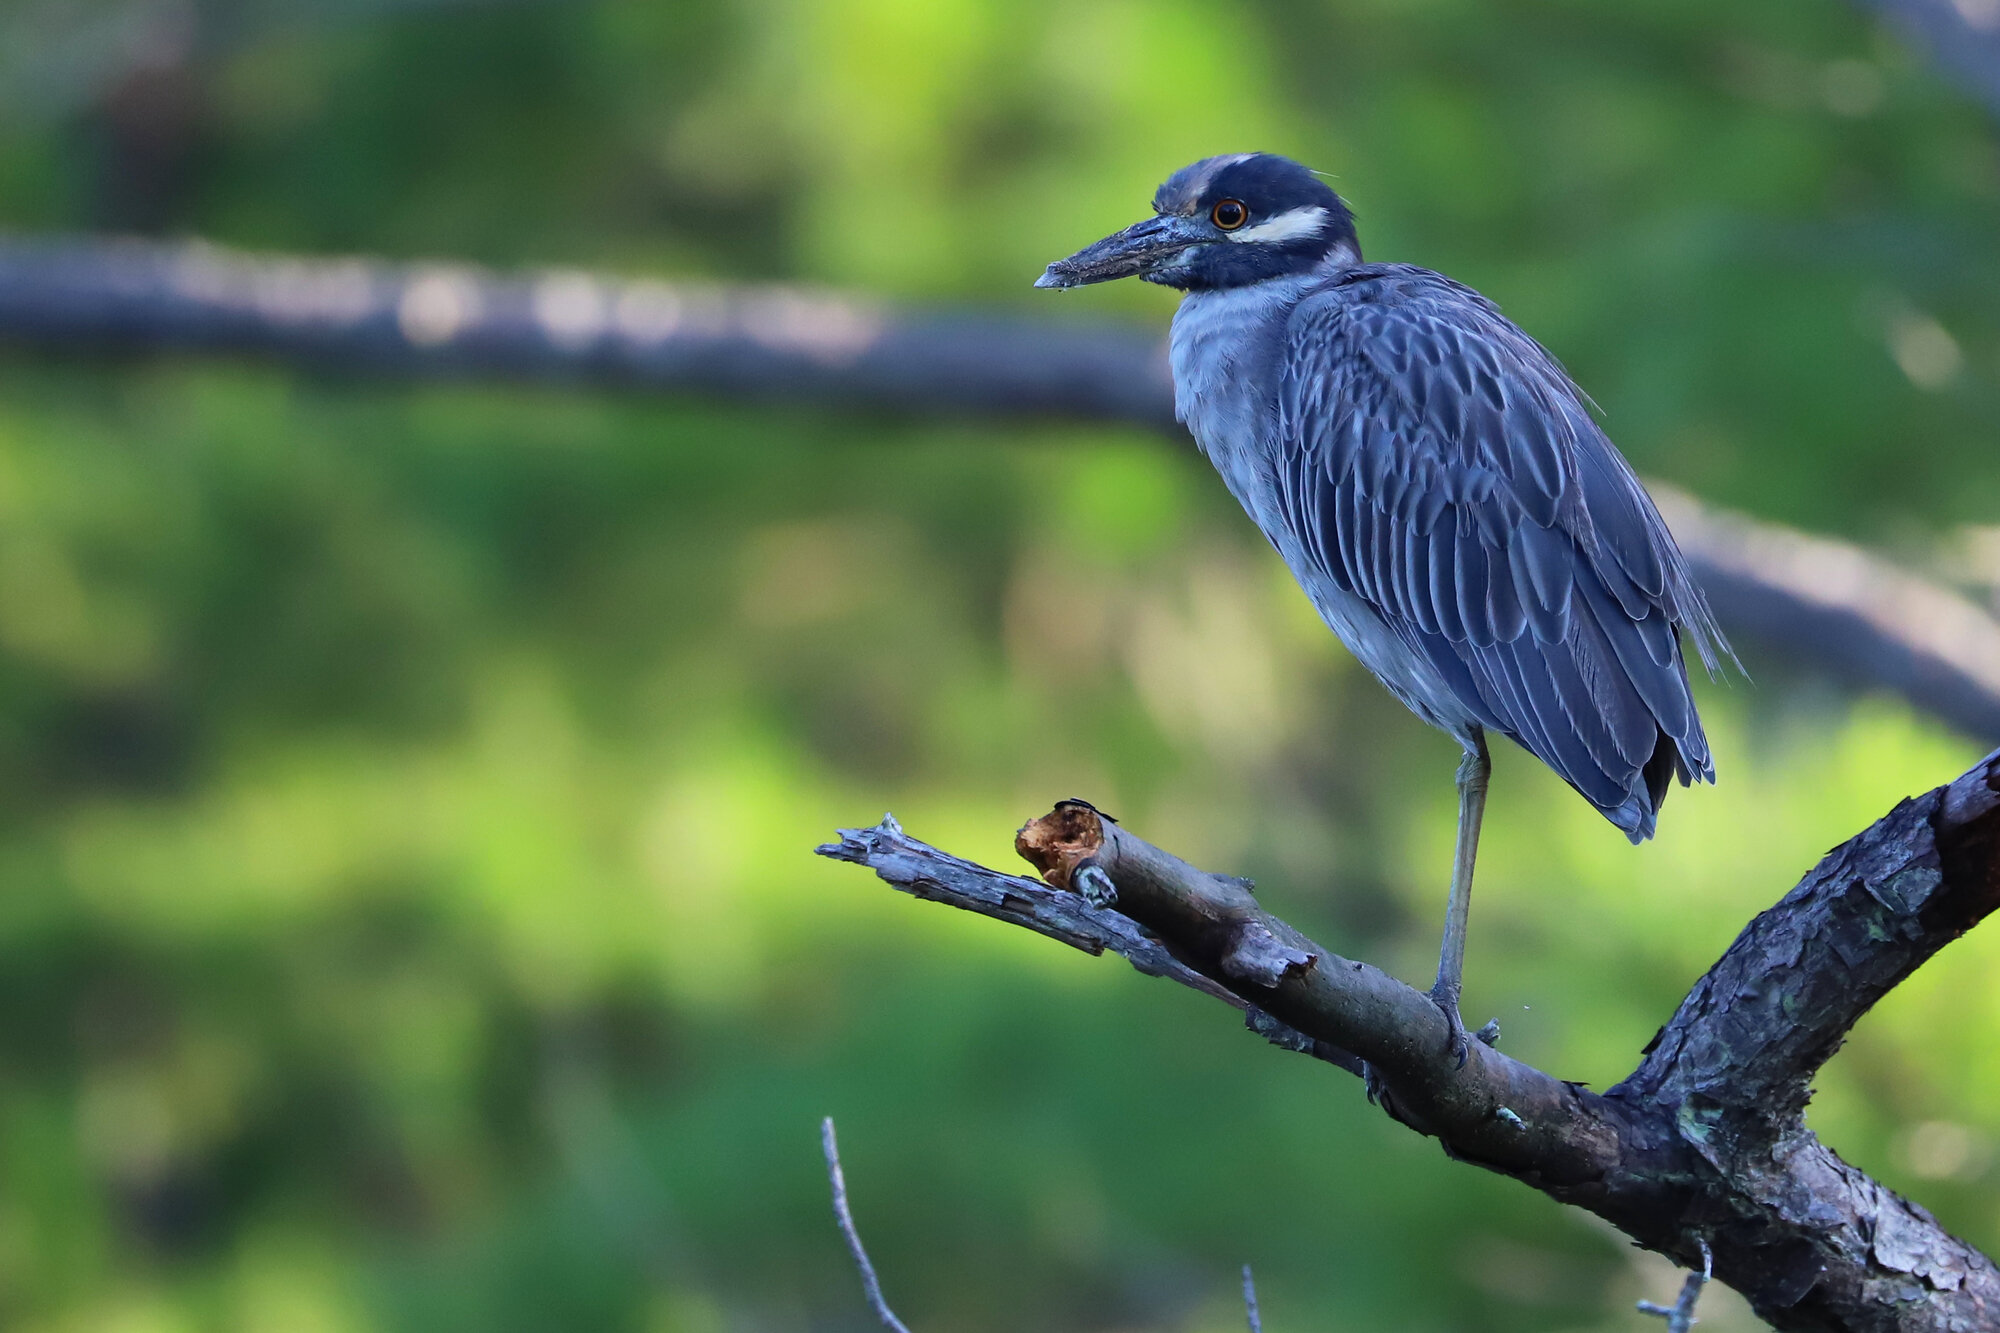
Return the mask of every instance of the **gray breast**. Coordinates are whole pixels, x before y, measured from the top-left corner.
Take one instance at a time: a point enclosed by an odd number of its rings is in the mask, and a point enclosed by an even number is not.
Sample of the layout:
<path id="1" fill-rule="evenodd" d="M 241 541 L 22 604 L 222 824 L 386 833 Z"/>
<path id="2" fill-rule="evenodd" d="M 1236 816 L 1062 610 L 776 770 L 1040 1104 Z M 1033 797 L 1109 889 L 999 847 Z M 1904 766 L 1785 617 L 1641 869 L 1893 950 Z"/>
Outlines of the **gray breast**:
<path id="1" fill-rule="evenodd" d="M 1368 604 L 1334 583 L 1302 547 L 1299 535 L 1282 517 L 1279 494 L 1278 396 L 1290 314 L 1303 295 L 1327 280 L 1322 273 L 1211 292 L 1192 292 L 1185 296 L 1173 320 L 1170 348 L 1177 412 L 1242 506 L 1280 554 L 1324 620 L 1357 658 L 1421 718 L 1465 740 L 1476 720 L 1427 659 L 1414 651 Z"/>
<path id="2" fill-rule="evenodd" d="M 1184 297 L 1173 321 L 1170 348 L 1178 414 L 1247 512 L 1269 535 L 1276 510 L 1270 433 L 1275 427 L 1286 318 L 1307 285 L 1287 280 L 1213 292 L 1193 292 Z"/>

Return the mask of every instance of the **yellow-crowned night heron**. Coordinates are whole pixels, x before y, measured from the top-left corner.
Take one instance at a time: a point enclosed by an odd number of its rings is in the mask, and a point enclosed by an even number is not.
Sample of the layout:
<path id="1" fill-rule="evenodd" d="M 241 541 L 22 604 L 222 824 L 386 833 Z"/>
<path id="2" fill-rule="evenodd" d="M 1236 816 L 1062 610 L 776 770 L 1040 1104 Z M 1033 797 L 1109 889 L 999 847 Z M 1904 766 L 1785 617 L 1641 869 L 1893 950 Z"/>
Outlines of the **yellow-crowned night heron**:
<path id="1" fill-rule="evenodd" d="M 1474 290 L 1424 268 L 1363 263 L 1350 209 L 1310 171 L 1280 156 L 1247 154 L 1208 158 L 1173 174 L 1155 194 L 1153 216 L 1050 266 L 1036 286 L 1064 288 L 1133 275 L 1184 291 L 1171 334 L 1177 413 L 1339 638 L 1401 701 L 1463 745 L 1457 848 L 1434 998 L 1447 1017 L 1454 1054 L 1467 1052 L 1459 1002 L 1470 889 L 1489 771 L 1485 732 L 1506 734 L 1542 760 L 1636 843 L 1650 836 L 1671 780 L 1713 780 L 1712 758 L 1690 694 L 1680 640 L 1685 630 L 1712 672 L 1727 647 L 1662 518 L 1557 361 Z"/>

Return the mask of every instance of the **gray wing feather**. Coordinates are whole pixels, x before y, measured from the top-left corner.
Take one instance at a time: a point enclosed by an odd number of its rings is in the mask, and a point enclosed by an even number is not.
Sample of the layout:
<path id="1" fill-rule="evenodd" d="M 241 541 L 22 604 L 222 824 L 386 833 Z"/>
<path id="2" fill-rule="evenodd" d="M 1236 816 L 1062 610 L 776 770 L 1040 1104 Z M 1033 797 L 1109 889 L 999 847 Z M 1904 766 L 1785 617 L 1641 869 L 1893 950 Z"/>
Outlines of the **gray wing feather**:
<path id="1" fill-rule="evenodd" d="M 1321 574 L 1366 604 L 1392 632 L 1430 664 L 1483 726 L 1515 738 L 1636 840 L 1651 834 L 1669 778 L 1713 780 L 1713 761 L 1689 691 L 1681 641 L 1685 631 L 1712 672 L 1726 646 L 1664 523 L 1631 470 L 1592 419 L 1582 395 L 1554 359 L 1475 292 L 1429 271 L 1391 264 L 1357 268 L 1304 299 L 1292 314 L 1280 403 L 1279 516 Z"/>

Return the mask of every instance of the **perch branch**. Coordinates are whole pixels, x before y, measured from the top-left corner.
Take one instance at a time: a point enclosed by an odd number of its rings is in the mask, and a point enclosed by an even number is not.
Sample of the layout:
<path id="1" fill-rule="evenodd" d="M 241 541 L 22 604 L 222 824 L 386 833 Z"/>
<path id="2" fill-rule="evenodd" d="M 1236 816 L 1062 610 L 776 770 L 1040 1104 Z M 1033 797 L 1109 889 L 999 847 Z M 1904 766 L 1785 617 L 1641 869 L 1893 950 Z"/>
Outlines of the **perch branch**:
<path id="1" fill-rule="evenodd" d="M 389 377 L 541 380 L 638 390 L 692 392 L 751 402 L 811 402 L 906 414 L 1079 419 L 1129 423 L 1183 442 L 1160 338 L 1125 325 L 959 311 L 901 309 L 850 297 L 782 288 L 706 288 L 572 271 L 505 277 L 457 263 L 398 265 L 369 260 L 246 255 L 205 244 L 0 236 L 0 340 L 51 351 L 236 353 L 277 358 L 321 371 Z M 1711 511 L 1679 498 L 1670 517 L 1726 627 L 1862 686 L 1885 686 L 1972 735 L 2000 743 L 2000 624 L 1964 598 L 1900 572 L 1854 548 Z"/>
<path id="2" fill-rule="evenodd" d="M 827 1168 L 835 1215 L 861 1279 L 868 1303 L 882 1325 L 893 1333 L 910 1333 L 907 1328 L 886 1304 L 876 1272 L 866 1253 L 850 1211 L 843 1172 L 839 1158 L 834 1123 L 830 1116 L 822 1121 L 822 1146 Z"/>
<path id="3" fill-rule="evenodd" d="M 1092 909 L 1084 897 L 1023 876 L 1002 874 L 949 854 L 909 837 L 892 815 L 885 815 L 880 824 L 868 830 L 841 830 L 841 842 L 817 847 L 819 855 L 869 866 L 886 883 L 917 898 L 938 902 L 1022 927 L 1095 956 L 1109 951 L 1127 959 L 1140 973 L 1170 979 L 1246 1012 L 1246 1025 L 1275 1044 L 1317 1057 L 1357 1075 L 1363 1072 L 1360 1060 L 1348 1052 L 1308 1037 L 1255 1008 L 1235 992 L 1183 963 L 1132 919 L 1116 911 Z"/>
<path id="4" fill-rule="evenodd" d="M 1439 1139 L 1449 1155 L 1503 1173 L 1607 1219 L 1639 1243 L 1693 1268 L 1709 1245 L 1716 1271 L 1778 1330 L 1926 1333 L 2000 1327 L 2000 1274 L 1988 1259 L 1821 1145 L 1801 1117 L 1807 1083 L 1867 1007 L 1944 945 L 2000 906 L 2000 750 L 1950 785 L 1909 801 L 1830 855 L 1792 892 L 1748 927 L 1681 1005 L 1630 1079 L 1599 1095 L 1475 1042 L 1461 1071 L 1447 1054 L 1445 1023 L 1428 997 L 1365 963 L 1336 956 L 1261 907 L 1246 881 L 1197 869 L 1075 800 L 1024 826 L 1016 845 L 1048 885 L 982 868 L 913 840 L 892 822 L 843 834 L 820 853 L 869 866 L 895 888 L 1019 923 L 1091 952 L 1121 952 L 1142 969 L 1229 999 L 1297 1044 L 1363 1061 L 1387 1111 L 1403 1124 Z M 1075 887 L 1099 871 L 1115 894 L 1115 910 L 1091 908 Z"/>

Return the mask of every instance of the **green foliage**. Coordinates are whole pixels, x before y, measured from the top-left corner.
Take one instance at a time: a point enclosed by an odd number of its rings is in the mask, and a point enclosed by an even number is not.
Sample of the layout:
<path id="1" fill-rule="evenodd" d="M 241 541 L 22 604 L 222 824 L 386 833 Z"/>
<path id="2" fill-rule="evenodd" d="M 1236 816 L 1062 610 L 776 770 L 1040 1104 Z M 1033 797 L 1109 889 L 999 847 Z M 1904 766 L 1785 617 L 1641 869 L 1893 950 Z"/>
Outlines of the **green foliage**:
<path id="1" fill-rule="evenodd" d="M 245 366 L 52 364 L 16 352 L 0 368 L 0 1318 L 23 1329 L 720 1330 L 864 1325 L 818 1175 L 817 1117 L 838 1117 L 860 1221 L 899 1309 L 918 1328 L 1234 1327 L 1234 1266 L 1254 1261 L 1273 1329 L 1640 1328 L 1631 1299 L 1672 1296 L 1672 1275 L 1524 1189 L 1451 1163 L 1365 1105 L 1354 1083 L 1256 1043 L 1216 1006 L 1058 947 L 902 900 L 808 848 L 890 806 L 918 835 L 1003 866 L 1020 819 L 1082 793 L 1200 863 L 1256 875 L 1271 902 L 1336 948 L 1426 976 L 1448 867 L 1453 755 L 1342 656 L 1192 451 L 1114 430 L 945 426 L 492 388 L 380 388 Z M 239 4 L 207 8 L 151 205 L 167 227 L 244 245 L 828 282 L 922 298 L 1162 320 L 1162 292 L 1029 293 L 1041 264 L 1134 217 L 1160 175 L 1197 155 L 1257 145 L 1322 163 L 1357 204 L 1370 254 L 1430 263 L 1483 286 L 1569 360 L 1641 467 L 1727 503 L 1876 540 L 1986 519 L 2000 506 L 1991 422 L 2000 375 L 2000 163 L 1987 122 L 1843 6 L 1002 2 Z M 1853 704 L 1772 663 L 1705 696 L 1725 785 L 1675 796 L 1658 842 L 1635 851 L 1528 759 L 1500 754 L 1470 960 L 1468 1016 L 1501 1015 L 1510 1051 L 1600 1085 L 1619 1076 L 1695 974 L 1824 849 L 1969 762 L 1977 748 L 1877 699 Z M 1890 999 L 1827 1071 L 1813 1118 L 1832 1143 L 1991 1248 L 2000 1106 L 1995 938 L 1976 933 Z M 114 86 L 62 99 L 0 88 L 0 219 L 22 228 L 115 222 L 133 146 Z M 1704 1327 L 1752 1326 L 1714 1292 Z"/>

